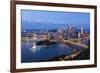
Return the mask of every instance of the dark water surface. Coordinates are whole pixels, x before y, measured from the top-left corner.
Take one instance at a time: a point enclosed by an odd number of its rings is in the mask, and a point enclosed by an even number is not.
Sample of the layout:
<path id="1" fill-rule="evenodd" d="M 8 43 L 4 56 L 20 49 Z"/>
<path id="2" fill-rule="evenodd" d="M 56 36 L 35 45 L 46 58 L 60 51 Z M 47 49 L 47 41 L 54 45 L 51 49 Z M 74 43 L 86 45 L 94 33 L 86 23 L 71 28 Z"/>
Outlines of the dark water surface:
<path id="1" fill-rule="evenodd" d="M 68 55 L 72 54 L 73 50 L 73 48 L 76 48 L 77 51 L 81 51 L 83 49 L 77 46 L 73 46 L 59 43 L 50 45 L 45 47 L 41 46 L 43 47 L 31 48 L 33 47 L 33 43 L 31 42 L 25 42 L 27 43 L 22 43 L 21 46 L 21 61 L 22 63 L 27 62 L 40 62 L 42 60 L 46 60 L 54 58 L 55 56 Z"/>

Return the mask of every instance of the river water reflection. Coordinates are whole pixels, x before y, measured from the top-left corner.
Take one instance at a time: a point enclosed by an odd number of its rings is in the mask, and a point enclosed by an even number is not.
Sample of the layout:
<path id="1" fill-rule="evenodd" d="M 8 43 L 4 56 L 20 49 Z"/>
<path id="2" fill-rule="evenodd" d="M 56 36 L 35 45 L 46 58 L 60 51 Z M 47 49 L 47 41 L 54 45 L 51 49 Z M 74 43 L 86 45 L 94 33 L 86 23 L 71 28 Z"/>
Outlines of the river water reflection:
<path id="1" fill-rule="evenodd" d="M 81 51 L 83 48 L 77 46 L 73 46 L 59 43 L 50 45 L 49 46 L 45 46 L 33 48 L 33 42 L 25 42 L 21 44 L 21 61 L 22 63 L 27 62 L 41 62 L 43 60 L 48 60 L 53 58 L 57 56 L 66 55 L 67 56 L 71 54 L 72 54 L 74 48 L 76 48 L 76 51 Z"/>

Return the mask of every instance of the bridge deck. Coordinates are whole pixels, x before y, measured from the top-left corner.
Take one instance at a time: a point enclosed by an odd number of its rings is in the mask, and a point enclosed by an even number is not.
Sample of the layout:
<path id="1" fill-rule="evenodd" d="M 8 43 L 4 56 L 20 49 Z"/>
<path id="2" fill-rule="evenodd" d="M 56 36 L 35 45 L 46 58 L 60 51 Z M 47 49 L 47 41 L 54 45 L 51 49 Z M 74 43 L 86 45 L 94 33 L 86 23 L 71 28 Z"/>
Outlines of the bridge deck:
<path id="1" fill-rule="evenodd" d="M 63 40 L 63 42 L 67 44 L 67 43 L 70 44 L 79 46 L 84 48 L 88 48 L 88 46 L 84 44 L 78 43 L 80 42 L 75 42 L 68 40 Z"/>

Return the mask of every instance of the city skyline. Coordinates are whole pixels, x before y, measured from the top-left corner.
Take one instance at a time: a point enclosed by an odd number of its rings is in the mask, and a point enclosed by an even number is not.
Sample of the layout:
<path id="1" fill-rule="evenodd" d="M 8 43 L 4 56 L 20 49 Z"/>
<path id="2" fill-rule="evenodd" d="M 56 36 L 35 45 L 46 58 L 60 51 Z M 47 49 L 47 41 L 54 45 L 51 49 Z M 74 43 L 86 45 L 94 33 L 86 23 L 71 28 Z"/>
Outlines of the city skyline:
<path id="1" fill-rule="evenodd" d="M 66 12 L 42 11 L 23 10 L 22 10 L 21 21 L 22 25 L 21 26 L 21 48 L 22 58 L 21 62 L 23 63 L 34 62 L 39 62 L 56 61 L 61 61 L 78 60 L 85 60 L 90 59 L 90 40 L 90 14 L 88 13 L 70 12 Z M 87 29 L 89 30 L 84 30 Z"/>
<path id="2" fill-rule="evenodd" d="M 61 12 L 47 11 L 38 11 L 26 10 L 22 10 L 21 13 L 22 14 L 21 19 L 22 19 L 21 22 L 22 20 L 22 25 L 21 26 L 22 30 L 31 29 L 47 29 L 47 30 L 51 29 L 55 29 L 68 27 L 69 23 L 70 24 L 74 26 L 78 26 L 76 27 L 79 28 L 83 27 L 85 29 L 90 29 L 90 14 L 89 13 L 85 13 L 73 12 Z"/>

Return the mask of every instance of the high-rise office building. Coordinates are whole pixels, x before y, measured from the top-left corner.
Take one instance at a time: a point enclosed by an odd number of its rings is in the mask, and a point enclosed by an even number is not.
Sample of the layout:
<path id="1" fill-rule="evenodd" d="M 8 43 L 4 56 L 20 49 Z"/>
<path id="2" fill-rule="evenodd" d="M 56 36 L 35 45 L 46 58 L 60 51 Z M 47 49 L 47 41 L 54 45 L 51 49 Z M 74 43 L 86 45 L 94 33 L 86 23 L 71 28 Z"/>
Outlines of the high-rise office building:
<path id="1" fill-rule="evenodd" d="M 81 29 L 81 34 L 84 34 L 84 30 L 82 26 Z"/>

